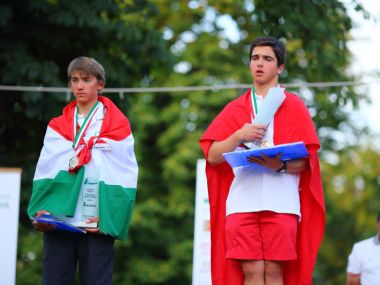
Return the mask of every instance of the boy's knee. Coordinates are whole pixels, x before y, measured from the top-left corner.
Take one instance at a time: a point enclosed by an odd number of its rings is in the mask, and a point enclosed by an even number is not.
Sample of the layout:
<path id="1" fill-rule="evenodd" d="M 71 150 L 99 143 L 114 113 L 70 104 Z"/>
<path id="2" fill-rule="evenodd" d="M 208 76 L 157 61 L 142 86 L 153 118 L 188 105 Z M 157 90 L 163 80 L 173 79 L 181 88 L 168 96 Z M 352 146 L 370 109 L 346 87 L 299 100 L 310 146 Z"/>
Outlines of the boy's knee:
<path id="1" fill-rule="evenodd" d="M 283 272 L 282 271 L 282 262 L 272 261 L 265 261 L 265 276 L 275 280 L 280 279 L 282 279 Z"/>
<path id="2" fill-rule="evenodd" d="M 254 278 L 258 276 L 263 276 L 265 271 L 264 266 L 264 262 L 262 261 L 246 261 L 242 262 L 242 267 L 243 273 L 246 278 Z"/>

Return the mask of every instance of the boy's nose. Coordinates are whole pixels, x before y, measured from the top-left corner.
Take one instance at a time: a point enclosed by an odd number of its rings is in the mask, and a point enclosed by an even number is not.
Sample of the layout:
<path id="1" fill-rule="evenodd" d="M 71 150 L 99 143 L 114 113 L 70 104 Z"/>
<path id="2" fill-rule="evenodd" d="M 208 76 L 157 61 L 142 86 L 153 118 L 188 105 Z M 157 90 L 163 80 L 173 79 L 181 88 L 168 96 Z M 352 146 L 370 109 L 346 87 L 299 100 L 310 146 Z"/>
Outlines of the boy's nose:
<path id="1" fill-rule="evenodd" d="M 262 67 L 263 65 L 262 59 L 261 61 L 260 59 L 257 63 L 257 66 Z"/>

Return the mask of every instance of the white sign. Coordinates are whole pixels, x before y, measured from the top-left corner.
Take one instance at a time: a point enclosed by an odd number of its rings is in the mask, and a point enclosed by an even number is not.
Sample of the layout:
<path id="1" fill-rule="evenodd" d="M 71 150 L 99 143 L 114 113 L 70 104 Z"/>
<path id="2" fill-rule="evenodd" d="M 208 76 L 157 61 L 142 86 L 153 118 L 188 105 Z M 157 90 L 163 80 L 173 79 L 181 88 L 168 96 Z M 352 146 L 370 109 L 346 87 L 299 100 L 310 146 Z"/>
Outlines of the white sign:
<path id="1" fill-rule="evenodd" d="M 210 223 L 210 211 L 208 198 L 207 181 L 205 171 L 205 167 L 206 163 L 204 159 L 199 159 L 197 162 L 196 188 L 195 211 L 194 241 L 193 252 L 193 266 L 192 285 L 211 285 L 211 246 Z"/>
<path id="2" fill-rule="evenodd" d="M 19 214 L 20 189 L 21 175 L 21 169 L 15 168 L 0 168 L 0 224 L 3 230 L 1 231 L 0 254 L 0 267 L 1 285 L 15 285 L 16 269 L 17 249 Z"/>

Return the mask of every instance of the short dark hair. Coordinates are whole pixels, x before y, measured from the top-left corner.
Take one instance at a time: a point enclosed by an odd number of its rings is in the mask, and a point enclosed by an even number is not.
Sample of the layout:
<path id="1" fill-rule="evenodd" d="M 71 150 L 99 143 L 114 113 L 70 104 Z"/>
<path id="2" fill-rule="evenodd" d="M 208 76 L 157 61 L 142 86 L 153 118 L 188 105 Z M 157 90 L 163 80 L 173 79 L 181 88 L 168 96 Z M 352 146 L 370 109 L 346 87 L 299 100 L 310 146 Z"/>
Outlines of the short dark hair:
<path id="1" fill-rule="evenodd" d="M 95 76 L 97 79 L 105 84 L 106 80 L 105 73 L 105 71 L 102 65 L 94 59 L 90 57 L 82 56 L 79 57 L 75 58 L 70 62 L 67 72 L 68 72 L 69 83 L 73 72 L 77 71 L 82 72 L 89 75 Z"/>
<path id="2" fill-rule="evenodd" d="M 274 37 L 269 36 L 265 36 L 263 37 L 259 37 L 254 40 L 251 44 L 250 49 L 249 58 L 251 61 L 252 52 L 255 47 L 260 46 L 270 46 L 275 54 L 277 60 L 277 64 L 278 66 L 284 64 L 285 64 L 286 55 L 285 48 L 284 44 L 276 38 Z"/>

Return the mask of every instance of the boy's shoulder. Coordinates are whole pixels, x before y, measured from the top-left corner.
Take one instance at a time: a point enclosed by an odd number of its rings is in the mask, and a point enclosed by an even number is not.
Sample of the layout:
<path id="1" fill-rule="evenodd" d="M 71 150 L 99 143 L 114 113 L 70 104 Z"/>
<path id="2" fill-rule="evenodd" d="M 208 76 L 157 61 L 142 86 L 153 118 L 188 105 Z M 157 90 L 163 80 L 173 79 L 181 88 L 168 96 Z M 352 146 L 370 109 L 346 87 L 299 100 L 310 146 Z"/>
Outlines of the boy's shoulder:
<path id="1" fill-rule="evenodd" d="M 306 103 L 305 102 L 300 96 L 295 93 L 290 92 L 285 90 L 286 99 L 284 103 L 285 103 L 284 105 L 288 106 L 294 109 L 294 108 L 299 109 L 307 109 Z"/>

